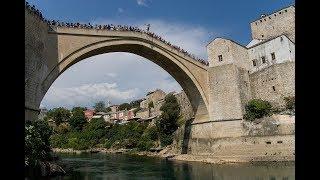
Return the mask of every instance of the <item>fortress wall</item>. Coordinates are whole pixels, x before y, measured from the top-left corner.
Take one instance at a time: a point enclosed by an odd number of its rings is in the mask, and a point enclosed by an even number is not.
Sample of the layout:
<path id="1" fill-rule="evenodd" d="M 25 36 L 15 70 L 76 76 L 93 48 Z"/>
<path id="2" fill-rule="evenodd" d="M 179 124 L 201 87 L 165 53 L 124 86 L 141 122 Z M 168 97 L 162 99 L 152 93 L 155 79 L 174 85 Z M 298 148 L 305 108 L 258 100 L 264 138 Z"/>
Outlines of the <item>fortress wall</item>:
<path id="1" fill-rule="evenodd" d="M 262 99 L 270 102 L 273 106 L 280 107 L 284 107 L 285 105 L 284 97 L 295 96 L 295 62 L 287 62 L 285 63 L 275 64 L 267 68 L 261 70 L 257 72 L 250 74 L 250 82 L 252 94 L 252 98 Z M 276 91 L 272 90 L 274 85 L 275 90 Z"/>
<path id="2" fill-rule="evenodd" d="M 294 160 L 295 154 L 295 139 L 294 135 L 275 135 L 271 136 L 251 136 L 231 138 L 215 139 L 190 139 L 189 146 L 191 147 L 188 153 L 198 155 L 210 155 L 211 158 L 219 158 L 223 159 L 230 158 L 234 159 L 236 161 L 259 161 L 282 160 Z"/>
<path id="3" fill-rule="evenodd" d="M 213 67 L 218 66 L 229 64 L 233 64 L 237 65 L 237 66 L 245 69 L 249 69 L 249 64 L 247 60 L 248 58 L 248 53 L 246 48 L 230 40 L 221 38 L 217 38 L 211 42 L 207 45 L 207 50 L 209 62 L 209 67 Z M 222 61 L 219 61 L 218 55 L 222 55 Z"/>
<path id="4" fill-rule="evenodd" d="M 230 50 L 230 41 L 222 38 L 217 38 L 215 39 L 207 45 L 207 50 L 209 65 L 209 67 L 213 67 L 223 65 L 230 64 L 233 62 L 232 53 Z M 222 55 L 222 61 L 219 61 L 218 55 Z"/>
<path id="5" fill-rule="evenodd" d="M 269 15 L 254 21 L 250 23 L 252 34 L 252 38 L 255 39 L 267 39 L 284 34 L 288 35 L 289 38 L 294 42 L 295 42 L 295 9 L 292 5 L 290 7 L 282 9 L 281 11 L 275 12 Z"/>
<path id="6" fill-rule="evenodd" d="M 191 125 L 191 134 L 189 139 L 180 140 L 184 137 L 185 128 L 183 127 L 178 129 L 175 137 L 174 146 L 176 152 L 179 153 L 183 148 L 184 143 L 188 145 L 187 153 L 189 154 L 205 156 L 208 155 L 208 158 L 223 159 L 230 158 L 236 161 L 252 161 L 289 160 L 294 160 L 295 144 L 295 117 L 287 115 L 275 115 L 261 119 L 259 124 L 242 120 L 234 121 L 224 121 L 195 124 Z"/>
<path id="7" fill-rule="evenodd" d="M 240 97 L 239 78 L 239 74 L 238 69 L 235 65 L 231 64 L 226 64 L 228 65 L 224 65 L 213 67 L 208 68 L 208 76 L 209 94 L 209 108 L 210 120 L 215 121 L 225 120 L 232 119 L 242 119 L 243 116 L 241 99 Z"/>

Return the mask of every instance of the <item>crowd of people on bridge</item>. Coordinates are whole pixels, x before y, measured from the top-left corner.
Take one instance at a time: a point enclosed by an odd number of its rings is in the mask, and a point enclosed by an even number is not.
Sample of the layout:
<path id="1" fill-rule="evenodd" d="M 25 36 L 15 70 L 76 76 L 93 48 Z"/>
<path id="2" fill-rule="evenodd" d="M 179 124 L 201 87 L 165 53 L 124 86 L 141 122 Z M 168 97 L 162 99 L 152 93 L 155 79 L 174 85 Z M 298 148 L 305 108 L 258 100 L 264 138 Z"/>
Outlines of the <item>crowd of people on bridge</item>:
<path id="1" fill-rule="evenodd" d="M 89 23 L 88 24 L 78 23 L 69 23 L 61 22 L 53 20 L 48 20 L 44 18 L 41 12 L 37 9 L 36 9 L 34 5 L 30 6 L 28 2 L 26 2 L 26 8 L 30 10 L 33 13 L 40 17 L 40 19 L 47 23 L 48 25 L 56 27 L 80 28 L 91 29 L 103 30 L 120 31 L 131 31 L 135 32 L 144 33 L 152 37 L 157 39 L 173 48 L 174 49 L 184 54 L 185 55 L 190 57 L 205 65 L 208 65 L 208 61 L 198 58 L 194 55 L 184 50 L 178 46 L 174 45 L 167 41 L 163 39 L 163 38 L 148 30 L 143 30 L 137 27 L 128 26 L 124 25 L 115 25 L 111 24 L 105 25 L 93 25 Z"/>

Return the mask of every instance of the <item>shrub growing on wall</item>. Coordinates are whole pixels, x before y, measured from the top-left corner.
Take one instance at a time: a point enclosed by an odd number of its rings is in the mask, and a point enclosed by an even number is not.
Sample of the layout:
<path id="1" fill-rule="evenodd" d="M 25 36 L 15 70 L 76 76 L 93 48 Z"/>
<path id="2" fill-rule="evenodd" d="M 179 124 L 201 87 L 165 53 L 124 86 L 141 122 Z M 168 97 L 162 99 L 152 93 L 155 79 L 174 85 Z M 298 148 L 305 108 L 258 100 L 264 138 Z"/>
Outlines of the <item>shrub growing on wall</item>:
<path id="1" fill-rule="evenodd" d="M 270 115 L 271 113 L 272 106 L 271 105 L 268 101 L 266 101 L 259 99 L 254 99 L 249 101 L 245 108 L 246 114 L 244 115 L 244 119 L 252 121 L 259 118 Z"/>
<path id="2" fill-rule="evenodd" d="M 295 97 L 291 96 L 289 97 L 285 97 L 284 99 L 286 103 L 286 108 L 291 110 L 295 109 Z"/>

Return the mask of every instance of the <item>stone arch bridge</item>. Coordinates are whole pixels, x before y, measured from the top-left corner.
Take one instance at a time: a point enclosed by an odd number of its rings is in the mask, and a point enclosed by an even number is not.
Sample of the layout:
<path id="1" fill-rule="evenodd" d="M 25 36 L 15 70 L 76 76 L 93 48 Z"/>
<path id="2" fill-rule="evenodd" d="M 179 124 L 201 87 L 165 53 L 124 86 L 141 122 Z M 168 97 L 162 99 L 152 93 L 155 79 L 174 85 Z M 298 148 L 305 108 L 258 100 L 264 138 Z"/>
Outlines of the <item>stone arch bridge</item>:
<path id="1" fill-rule="evenodd" d="M 144 33 L 129 31 L 116 31 L 78 28 L 58 27 L 52 27 L 30 12 L 26 8 L 25 15 L 25 108 L 26 120 L 35 119 L 39 111 L 40 103 L 51 85 L 59 75 L 74 64 L 86 58 L 100 54 L 112 52 L 126 52 L 135 54 L 144 57 L 160 66 L 170 74 L 181 86 L 186 93 L 191 103 L 196 121 L 204 121 L 209 119 L 208 110 L 209 103 L 208 102 L 207 66 L 177 50 L 163 42 Z"/>

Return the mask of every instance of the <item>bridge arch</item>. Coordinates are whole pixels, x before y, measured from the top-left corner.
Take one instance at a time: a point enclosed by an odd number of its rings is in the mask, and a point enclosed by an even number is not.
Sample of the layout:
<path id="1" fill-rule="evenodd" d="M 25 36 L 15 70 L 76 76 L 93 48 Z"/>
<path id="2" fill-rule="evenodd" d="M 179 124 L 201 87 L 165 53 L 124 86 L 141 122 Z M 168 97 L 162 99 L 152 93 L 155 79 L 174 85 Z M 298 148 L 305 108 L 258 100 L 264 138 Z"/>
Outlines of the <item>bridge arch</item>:
<path id="1" fill-rule="evenodd" d="M 143 57 L 158 65 L 172 76 L 180 85 L 188 96 L 194 112 L 197 117 L 207 115 L 207 101 L 204 90 L 203 90 L 199 81 L 190 70 L 183 62 L 181 58 L 166 48 L 158 45 L 152 40 L 129 36 L 125 38 L 113 38 L 86 44 L 82 47 L 74 49 L 71 53 L 64 57 L 61 55 L 61 59 L 50 71 L 42 83 L 42 92 L 43 90 L 41 101 L 51 85 L 59 76 L 61 74 L 70 67 L 80 61 L 96 55 L 114 52 L 121 52 L 132 53 Z M 57 54 L 64 54 L 62 49 Z M 66 42 L 72 43 L 72 41 L 68 41 Z"/>
<path id="2" fill-rule="evenodd" d="M 120 31 L 79 28 L 61 27 L 50 26 L 40 18 L 26 10 L 25 13 L 25 73 L 26 78 L 25 85 L 25 106 L 26 120 L 34 119 L 38 111 L 40 104 L 46 93 L 54 81 L 66 70 L 77 62 L 96 55 L 114 52 L 121 52 L 132 53 L 145 58 L 156 64 L 169 73 L 181 86 L 189 99 L 194 112 L 195 119 L 208 120 L 208 103 L 207 66 L 195 60 L 165 43 L 145 33 L 129 31 Z"/>

